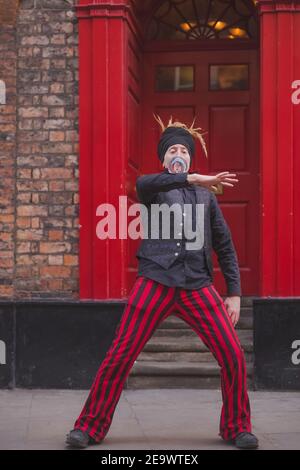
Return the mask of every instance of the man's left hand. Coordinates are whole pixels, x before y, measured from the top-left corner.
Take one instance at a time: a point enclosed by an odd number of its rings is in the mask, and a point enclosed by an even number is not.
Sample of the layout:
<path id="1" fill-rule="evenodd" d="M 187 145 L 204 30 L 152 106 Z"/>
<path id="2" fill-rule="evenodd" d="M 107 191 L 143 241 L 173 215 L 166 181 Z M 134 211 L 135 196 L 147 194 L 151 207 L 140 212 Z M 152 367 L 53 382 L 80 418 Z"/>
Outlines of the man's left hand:
<path id="1" fill-rule="evenodd" d="M 240 314 L 240 296 L 228 296 L 224 301 L 225 306 L 232 322 L 234 326 L 235 327 L 239 320 Z"/>

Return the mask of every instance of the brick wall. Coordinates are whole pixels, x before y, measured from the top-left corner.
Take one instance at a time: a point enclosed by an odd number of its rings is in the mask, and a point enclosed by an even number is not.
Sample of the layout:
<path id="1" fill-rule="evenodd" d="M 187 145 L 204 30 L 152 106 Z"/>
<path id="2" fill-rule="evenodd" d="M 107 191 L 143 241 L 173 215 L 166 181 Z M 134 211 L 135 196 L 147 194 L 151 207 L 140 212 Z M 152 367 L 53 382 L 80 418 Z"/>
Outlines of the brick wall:
<path id="1" fill-rule="evenodd" d="M 5 83 L 6 93 L 6 105 L 0 104 L 0 297 L 12 297 L 14 293 L 14 265 L 15 243 L 14 231 L 15 229 L 15 183 L 16 171 L 15 167 L 16 151 L 16 41 L 16 31 L 14 25 L 10 24 L 2 24 L 0 27 L 0 79 Z"/>
<path id="2" fill-rule="evenodd" d="M 2 39 L 0 46 L 8 48 L 10 43 L 13 57 L 5 59 L 5 70 L 12 81 L 10 92 L 7 105 L 1 108 L 0 118 L 6 138 L 1 138 L 0 151 L 5 153 L 5 178 L 2 182 L 6 187 L 1 205 L 1 221 L 6 224 L 0 248 L 4 256 L 1 260 L 1 297 L 28 298 L 77 298 L 79 289 L 78 274 L 78 67 L 78 40 L 76 14 L 74 8 L 75 0 L 23 0 L 20 4 L 14 27 L 8 28 L 9 42 Z M 6 115 L 11 119 L 2 121 Z M 4 168 L 1 161 L 1 173 Z M 13 85 L 14 72 L 16 79 Z"/>

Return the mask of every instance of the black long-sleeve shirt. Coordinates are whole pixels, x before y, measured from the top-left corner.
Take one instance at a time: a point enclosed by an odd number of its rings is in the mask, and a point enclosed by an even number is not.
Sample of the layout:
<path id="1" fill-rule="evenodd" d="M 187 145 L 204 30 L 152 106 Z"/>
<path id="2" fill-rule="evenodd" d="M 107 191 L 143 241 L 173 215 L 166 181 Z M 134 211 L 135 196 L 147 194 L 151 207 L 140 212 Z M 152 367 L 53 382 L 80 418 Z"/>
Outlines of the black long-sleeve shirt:
<path id="1" fill-rule="evenodd" d="M 178 259 L 166 270 L 160 265 L 151 260 L 151 256 L 142 257 L 142 252 L 139 253 L 139 264 L 138 273 L 154 279 L 166 285 L 177 286 L 183 286 L 186 288 L 196 288 L 203 287 L 212 283 L 212 259 L 207 260 L 203 248 L 197 252 L 197 264 L 193 263 L 193 250 L 185 250 L 184 231 L 183 232 L 183 240 L 178 242 Z M 241 295 L 240 276 L 236 252 L 232 241 L 231 234 L 214 194 L 210 192 L 210 204 L 209 208 L 211 229 L 211 237 L 210 244 L 216 253 L 227 285 L 227 295 Z M 155 202 L 157 194 L 161 192 L 166 192 L 173 189 L 178 189 L 182 191 L 183 199 L 185 204 L 192 201 L 193 205 L 193 213 L 195 214 L 195 205 L 196 201 L 195 186 L 190 184 L 187 180 L 187 173 L 170 174 L 166 168 L 163 172 L 155 174 L 141 176 L 137 179 L 136 186 L 139 201 L 144 204 L 149 208 Z M 210 264 L 210 271 L 207 265 L 208 260 Z M 195 228 L 195 223 L 193 219 L 193 231 Z"/>
<path id="2" fill-rule="evenodd" d="M 197 289 L 205 287 L 209 285 L 213 282 L 207 266 L 203 248 L 202 249 L 201 261 L 195 261 L 192 250 L 186 250 L 185 245 L 187 240 L 183 230 L 182 235 L 182 239 L 178 240 L 178 256 L 174 263 L 167 269 L 164 269 L 159 265 L 151 260 L 145 258 L 140 260 L 138 274 L 155 280 L 165 285 L 172 287 L 181 287 L 185 289 Z M 183 200 L 184 204 L 192 204 L 192 229 L 194 232 L 196 228 L 195 221 L 195 213 L 196 201 L 195 188 L 191 185 L 179 188 L 183 195 Z M 171 174 L 174 182 L 174 177 L 180 180 L 183 179 Z M 190 243 L 194 240 L 188 240 Z"/>

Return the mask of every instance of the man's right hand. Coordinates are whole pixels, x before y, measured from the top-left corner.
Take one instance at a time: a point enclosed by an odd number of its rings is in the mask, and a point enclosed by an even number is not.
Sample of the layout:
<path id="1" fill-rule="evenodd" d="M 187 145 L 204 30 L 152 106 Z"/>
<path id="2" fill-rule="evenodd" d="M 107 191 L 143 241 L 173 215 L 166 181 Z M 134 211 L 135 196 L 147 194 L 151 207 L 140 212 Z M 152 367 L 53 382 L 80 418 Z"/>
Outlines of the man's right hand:
<path id="1" fill-rule="evenodd" d="M 229 173 L 227 170 L 226 172 L 222 172 L 216 175 L 202 175 L 195 173 L 187 175 L 187 180 L 190 184 L 194 184 L 202 186 L 207 188 L 211 190 L 217 191 L 218 187 L 214 185 L 220 184 L 226 186 L 233 187 L 235 183 L 239 180 L 234 178 L 237 174 Z"/>

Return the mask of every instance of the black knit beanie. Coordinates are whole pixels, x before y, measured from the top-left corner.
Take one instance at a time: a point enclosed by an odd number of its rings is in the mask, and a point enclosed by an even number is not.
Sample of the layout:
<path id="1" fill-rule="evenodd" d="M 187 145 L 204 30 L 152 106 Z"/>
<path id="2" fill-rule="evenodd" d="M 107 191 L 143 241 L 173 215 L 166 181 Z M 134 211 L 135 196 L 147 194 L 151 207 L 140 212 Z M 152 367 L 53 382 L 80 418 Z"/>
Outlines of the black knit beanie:
<path id="1" fill-rule="evenodd" d="M 165 154 L 170 146 L 177 144 L 184 145 L 188 150 L 190 155 L 191 161 L 193 157 L 195 152 L 195 145 L 194 140 L 191 134 L 185 129 L 181 127 L 170 126 L 165 129 L 161 135 L 160 139 L 158 143 L 157 150 L 158 156 L 162 164 L 164 159 Z"/>

